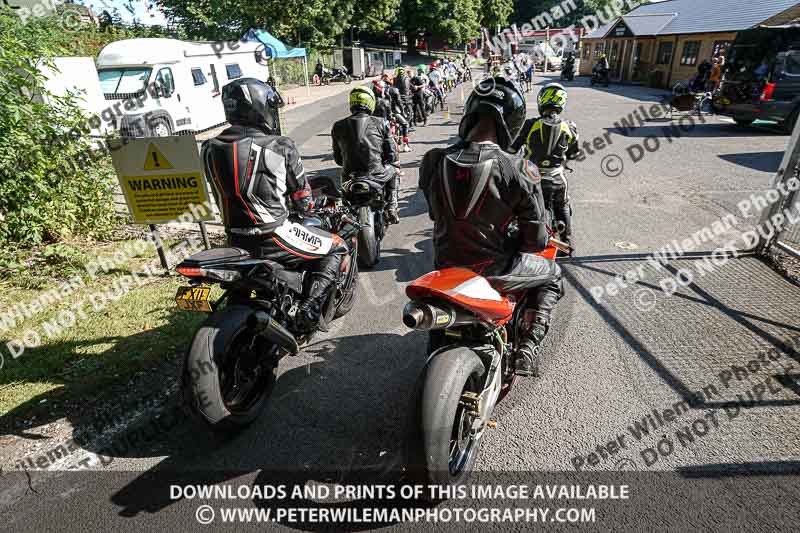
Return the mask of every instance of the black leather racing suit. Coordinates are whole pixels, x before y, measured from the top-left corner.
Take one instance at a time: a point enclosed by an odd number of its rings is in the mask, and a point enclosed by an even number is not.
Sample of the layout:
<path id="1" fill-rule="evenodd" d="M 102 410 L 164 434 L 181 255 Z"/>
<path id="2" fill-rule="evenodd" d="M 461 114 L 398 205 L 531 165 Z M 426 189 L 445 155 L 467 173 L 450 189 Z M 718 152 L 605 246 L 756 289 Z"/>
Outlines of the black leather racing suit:
<path id="1" fill-rule="evenodd" d="M 412 97 L 413 106 L 419 120 L 422 120 L 423 124 L 427 124 L 426 93 L 428 85 L 428 81 L 427 76 L 421 75 L 417 75 L 411 79 L 411 83 L 413 96 Z"/>
<path id="2" fill-rule="evenodd" d="M 445 149 L 435 149 L 425 154 L 420 171 L 420 186 L 427 199 L 430 218 L 434 221 L 434 260 L 436 268 L 463 267 L 487 277 L 498 290 L 504 293 L 533 290 L 528 305 L 534 312 L 534 320 L 547 328 L 551 313 L 561 295 L 561 270 L 555 262 L 534 254 L 545 247 L 549 238 L 543 219 L 545 209 L 536 168 L 530 163 L 503 151 L 495 144 L 463 142 Z M 515 225 L 518 231 L 509 231 Z"/>
<path id="3" fill-rule="evenodd" d="M 275 261 L 291 269 L 300 270 L 307 264 L 316 275 L 311 278 L 322 278 L 333 281 L 337 278 L 346 246 L 340 237 L 315 228 L 306 227 L 288 220 L 289 210 L 288 202 L 292 200 L 300 211 L 308 209 L 311 194 L 299 153 L 293 141 L 286 137 L 268 134 L 256 127 L 232 126 L 218 136 L 203 143 L 202 156 L 207 176 L 222 214 L 223 220 L 231 245 L 247 250 L 255 256 Z"/>
<path id="4" fill-rule="evenodd" d="M 401 134 L 404 142 L 408 141 L 408 137 L 409 123 L 407 119 L 411 117 L 405 117 L 405 110 L 399 90 L 394 87 L 389 87 L 387 90 L 387 97 L 390 103 L 391 113 L 394 117 L 401 130 Z"/>
<path id="5" fill-rule="evenodd" d="M 404 72 L 398 75 L 394 80 L 393 86 L 398 90 L 402 104 L 410 108 L 412 95 L 411 85 L 409 77 Z"/>
<path id="6" fill-rule="evenodd" d="M 570 239 L 572 232 L 571 217 L 572 211 L 569 201 L 569 193 L 568 182 L 564 173 L 564 166 L 568 160 L 577 158 L 581 154 L 576 123 L 562 119 L 558 114 L 530 119 L 526 121 L 511 149 L 514 153 L 524 148 L 523 157 L 534 163 L 540 171 L 542 178 L 542 189 L 546 206 L 553 211 L 553 217 L 564 224 L 564 237 Z"/>
<path id="7" fill-rule="evenodd" d="M 372 179 L 385 184 L 390 207 L 396 209 L 399 189 L 399 176 L 396 169 L 390 164 L 397 161 L 398 157 L 396 146 L 390 134 L 388 125 L 382 118 L 370 115 L 366 112 L 359 112 L 335 123 L 331 131 L 334 157 L 336 163 L 342 167 L 342 181 L 358 176 L 368 176 Z"/>

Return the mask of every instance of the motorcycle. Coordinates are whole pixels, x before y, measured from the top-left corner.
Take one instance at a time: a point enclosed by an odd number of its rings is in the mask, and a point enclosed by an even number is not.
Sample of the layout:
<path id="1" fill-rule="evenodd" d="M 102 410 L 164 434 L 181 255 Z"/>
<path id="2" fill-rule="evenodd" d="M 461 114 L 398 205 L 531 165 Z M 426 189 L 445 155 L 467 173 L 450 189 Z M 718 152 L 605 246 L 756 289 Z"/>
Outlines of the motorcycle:
<path id="1" fill-rule="evenodd" d="M 274 261 L 255 258 L 240 248 L 215 248 L 195 254 L 177 265 L 176 271 L 189 280 L 189 285 L 178 290 L 175 303 L 182 310 L 209 313 L 208 317 L 197 331 L 183 361 L 180 384 L 182 402 L 189 414 L 218 433 L 229 433 L 241 430 L 253 422 L 264 409 L 275 385 L 279 361 L 286 356 L 295 356 L 317 331 L 306 333 L 298 329 L 295 316 L 302 300 L 308 276 L 306 272 L 289 270 Z M 323 308 L 318 330 L 325 332 L 332 321 L 347 314 L 355 304 L 358 274 L 357 257 L 357 233 L 360 227 L 351 217 L 348 209 L 325 208 L 315 210 L 301 221 L 304 226 L 321 227 L 338 234 L 348 245 L 349 251 L 345 257 L 336 286 Z M 210 301 L 211 285 L 218 285 L 225 291 L 215 302 Z"/>
<path id="2" fill-rule="evenodd" d="M 330 84 L 331 82 L 342 81 L 346 84 L 351 84 L 352 79 L 347 68 L 343 66 L 342 67 L 334 68 L 333 70 L 325 68 L 322 64 L 318 63 L 315 69 L 315 73 L 312 78 L 312 82 L 317 86 Z"/>
<path id="3" fill-rule="evenodd" d="M 440 486 L 457 485 L 465 482 L 471 473 L 485 429 L 494 426 L 491 418 L 497 404 L 509 394 L 515 384 L 514 355 L 523 332 L 529 327 L 524 312 L 527 295 L 501 294 L 493 288 L 487 279 L 469 270 L 457 267 L 429 273 L 407 286 L 406 293 L 410 300 L 403 310 L 403 322 L 408 328 L 429 332 L 428 358 L 417 397 L 417 420 L 422 446 L 420 457 L 427 483 Z M 560 252 L 569 253 L 568 245 L 551 238 L 547 248 L 539 254 L 554 261 Z"/>
<path id="4" fill-rule="evenodd" d="M 372 268 L 380 261 L 381 244 L 389 225 L 385 211 L 388 205 L 384 183 L 373 179 L 369 176 L 354 175 L 343 178 L 339 177 L 321 176 L 311 182 L 315 205 L 323 205 L 346 210 L 357 221 L 359 228 L 356 239 L 358 251 L 357 258 L 359 267 Z"/>
<path id="5" fill-rule="evenodd" d="M 602 85 L 608 87 L 610 83 L 609 71 L 604 69 L 600 70 L 595 69 L 593 71 L 590 84 L 593 86 L 598 85 Z"/>
<path id="6" fill-rule="evenodd" d="M 566 81 L 574 81 L 575 67 L 573 62 L 566 62 L 563 67 L 561 71 L 561 77 L 560 75 L 561 80 Z"/>

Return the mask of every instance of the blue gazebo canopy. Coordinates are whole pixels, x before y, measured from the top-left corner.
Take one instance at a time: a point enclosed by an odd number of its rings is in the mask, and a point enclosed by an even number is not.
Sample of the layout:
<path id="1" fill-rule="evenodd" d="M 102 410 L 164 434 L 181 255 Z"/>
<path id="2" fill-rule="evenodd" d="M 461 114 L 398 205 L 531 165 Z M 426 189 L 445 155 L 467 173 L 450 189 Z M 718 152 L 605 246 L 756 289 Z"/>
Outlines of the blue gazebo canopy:
<path id="1" fill-rule="evenodd" d="M 269 52 L 272 58 L 306 58 L 306 48 L 289 48 L 282 42 L 265 30 L 250 28 L 242 38 L 242 41 L 249 42 L 261 42 Z"/>

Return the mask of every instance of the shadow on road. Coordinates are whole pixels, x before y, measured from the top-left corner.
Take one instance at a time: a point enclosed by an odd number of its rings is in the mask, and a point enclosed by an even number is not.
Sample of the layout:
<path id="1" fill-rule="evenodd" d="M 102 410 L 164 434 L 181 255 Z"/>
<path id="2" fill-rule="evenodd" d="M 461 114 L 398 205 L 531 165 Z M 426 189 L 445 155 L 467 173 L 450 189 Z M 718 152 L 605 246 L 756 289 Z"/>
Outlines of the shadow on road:
<path id="1" fill-rule="evenodd" d="M 756 257 L 733 259 L 727 264 L 694 280 L 669 297 L 662 290 L 658 281 L 691 270 L 692 260 L 700 260 L 699 256 L 670 262 L 654 281 L 639 280 L 616 296 L 593 296 L 592 290 L 605 285 L 635 268 L 626 255 L 576 259 L 565 266 L 565 277 L 581 296 L 660 380 L 667 384 L 693 409 L 800 406 L 797 386 L 786 386 L 768 395 L 757 393 L 755 387 L 771 380 L 774 387 L 788 382 L 792 364 L 800 363 L 800 355 L 793 346 L 795 339 L 800 339 L 800 330 L 794 310 L 800 296 L 800 291 Z M 754 360 L 765 359 L 767 354 L 774 354 L 781 364 L 761 365 L 757 371 L 744 371 L 745 376 L 735 377 L 733 367 L 746 368 Z M 642 308 L 641 290 L 651 295 L 652 305 Z M 718 395 L 699 394 L 709 385 L 715 385 Z M 729 372 L 730 380 L 724 384 L 722 372 Z M 634 254 L 634 260 L 643 261 L 642 254 Z M 595 266 L 599 262 L 606 262 L 606 269 Z"/>
<path id="2" fill-rule="evenodd" d="M 720 158 L 731 163 L 751 169 L 763 172 L 768 172 L 772 173 L 777 171 L 783 158 L 784 152 L 779 152 L 758 152 L 750 153 L 728 154 L 719 155 Z"/>
<path id="3" fill-rule="evenodd" d="M 210 445 L 210 439 L 181 435 L 169 437 L 169 448 L 160 453 L 168 457 L 113 495 L 110 500 L 119 507 L 121 516 L 134 516 L 141 512 L 156 513 L 176 502 L 169 497 L 169 484 L 215 484 L 258 471 L 257 484 L 304 484 L 309 481 L 346 483 L 353 482 L 375 483 L 396 482 L 403 474 L 408 459 L 411 409 L 417 378 L 425 362 L 425 337 L 417 332 L 403 335 L 390 334 L 358 335 L 322 341 L 305 349 L 304 354 L 313 358 L 315 362 L 291 369 L 280 376 L 265 413 L 249 428 L 229 440 Z M 194 436 L 206 428 L 189 429 Z"/>

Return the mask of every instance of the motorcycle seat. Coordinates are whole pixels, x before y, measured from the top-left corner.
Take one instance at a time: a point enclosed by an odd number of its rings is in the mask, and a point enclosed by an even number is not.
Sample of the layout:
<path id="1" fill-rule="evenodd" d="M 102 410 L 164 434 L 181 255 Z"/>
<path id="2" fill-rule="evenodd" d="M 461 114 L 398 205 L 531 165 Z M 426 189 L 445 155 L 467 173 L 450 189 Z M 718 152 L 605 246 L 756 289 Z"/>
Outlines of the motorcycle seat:
<path id="1" fill-rule="evenodd" d="M 211 268 L 217 266 L 251 260 L 252 258 L 251 254 L 245 250 L 240 248 L 227 247 L 225 248 L 214 248 L 196 253 L 184 260 L 181 264 L 188 267 L 203 268 Z"/>
<path id="2" fill-rule="evenodd" d="M 338 175 L 334 176 L 320 175 L 322 176 L 315 176 L 309 179 L 309 184 L 312 190 L 314 196 L 323 196 L 335 198 L 342 198 L 342 186 L 341 179 Z"/>

